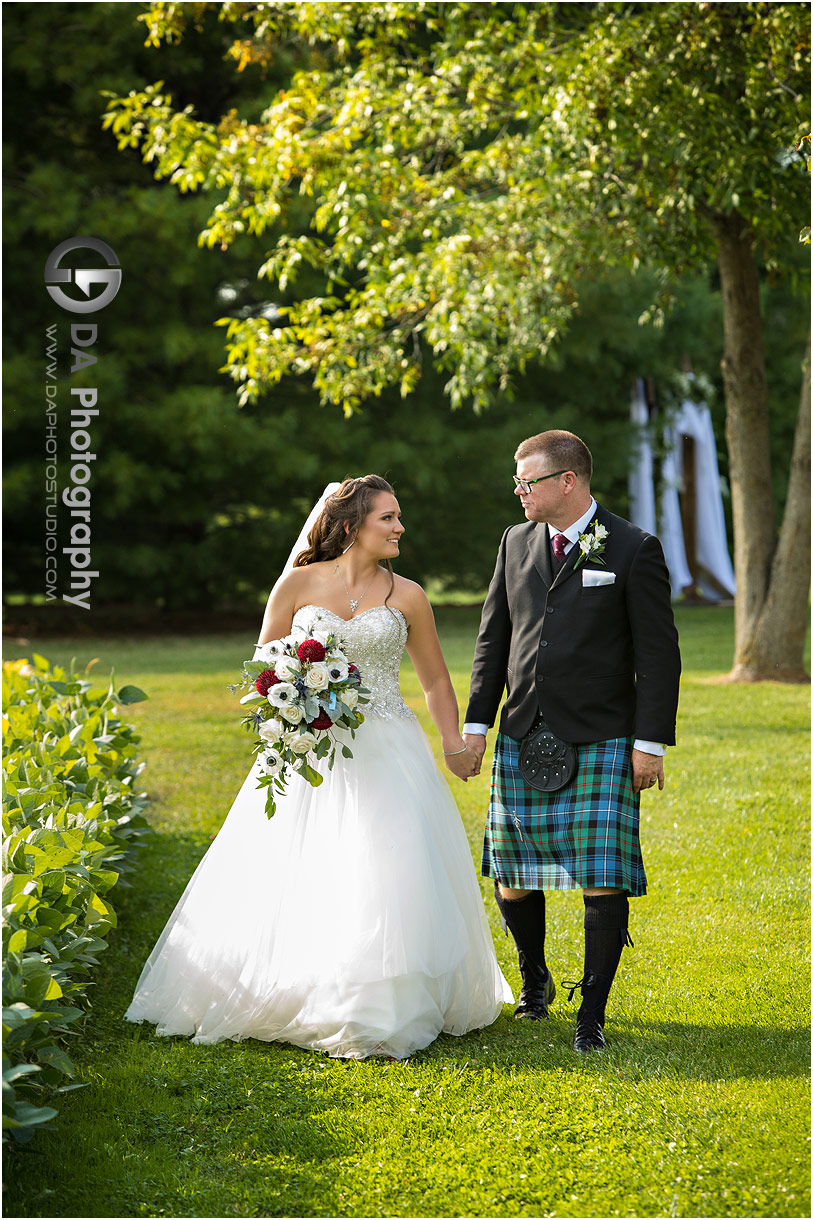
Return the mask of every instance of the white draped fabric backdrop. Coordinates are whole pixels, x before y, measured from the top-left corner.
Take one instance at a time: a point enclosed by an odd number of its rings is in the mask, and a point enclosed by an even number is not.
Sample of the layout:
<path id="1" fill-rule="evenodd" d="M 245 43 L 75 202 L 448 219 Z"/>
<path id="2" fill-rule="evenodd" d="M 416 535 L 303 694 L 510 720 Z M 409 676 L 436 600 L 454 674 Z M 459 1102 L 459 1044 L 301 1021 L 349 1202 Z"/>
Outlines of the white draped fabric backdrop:
<path id="1" fill-rule="evenodd" d="M 736 581 L 729 553 L 715 440 L 710 411 L 706 404 L 685 400 L 666 433 L 666 455 L 662 464 L 660 504 L 656 502 L 654 462 L 644 381 L 639 378 L 632 391 L 631 418 L 638 431 L 636 450 L 629 476 L 630 517 L 635 524 L 660 538 L 669 572 L 673 599 L 694 583 L 703 596 L 711 600 L 720 600 L 722 593 L 703 577 L 705 572 L 733 597 L 736 591 Z M 695 444 L 695 494 L 694 517 L 696 524 L 695 551 L 698 569 L 694 582 L 687 560 L 679 495 L 683 482 L 683 437 L 691 437 Z"/>

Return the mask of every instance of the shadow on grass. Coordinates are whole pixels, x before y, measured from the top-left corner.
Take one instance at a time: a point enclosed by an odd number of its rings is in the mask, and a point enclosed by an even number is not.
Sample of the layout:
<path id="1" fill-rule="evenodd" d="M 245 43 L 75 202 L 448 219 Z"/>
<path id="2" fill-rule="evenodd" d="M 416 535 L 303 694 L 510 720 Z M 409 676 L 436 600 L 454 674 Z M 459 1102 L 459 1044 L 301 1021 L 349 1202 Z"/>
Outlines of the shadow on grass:
<path id="1" fill-rule="evenodd" d="M 599 1054 L 581 1055 L 571 1050 L 577 1004 L 569 1011 L 559 1011 L 545 1023 L 514 1022 L 508 1007 L 495 1024 L 458 1039 L 445 1035 L 411 1059 L 412 1064 L 440 1065 L 446 1060 L 470 1071 L 503 1069 L 525 1074 L 556 1071 L 595 1071 L 605 1075 L 645 1080 L 672 1077 L 687 1080 L 718 1080 L 809 1077 L 810 1025 L 789 1028 L 766 1024 L 722 1025 L 620 1018 L 606 1023 L 607 1048 Z"/>
<path id="2" fill-rule="evenodd" d="M 313 1054 L 276 1045 L 227 1042 L 199 1048 L 184 1038 L 160 1038 L 138 1026 L 127 1026 L 130 1035 L 92 1039 L 84 1046 L 80 1075 L 93 1087 L 65 1097 L 55 1129 L 38 1133 L 36 1145 L 12 1152 L 10 1170 L 19 1157 L 19 1173 L 8 1174 L 4 1214 L 22 1216 L 81 1215 L 92 1217 L 337 1215 L 334 1184 L 338 1159 L 361 1151 L 359 1129 L 347 1116 L 344 1082 L 326 1078 L 323 1065 Z M 81 1174 L 70 1173 L 69 1165 L 81 1166 Z M 67 1210 L 54 1211 L 55 1199 Z"/>
<path id="3" fill-rule="evenodd" d="M 518 1029 L 507 1012 L 494 1025 L 461 1037 L 442 1034 L 430 1046 L 403 1061 L 329 1059 L 325 1054 L 297 1048 L 285 1043 L 266 1043 L 251 1039 L 239 1044 L 220 1044 L 200 1049 L 208 1052 L 229 1045 L 239 1045 L 244 1055 L 284 1078 L 292 1060 L 320 1076 L 327 1069 L 346 1068 L 350 1073 L 364 1070 L 390 1072 L 425 1068 L 474 1075 L 504 1071 L 512 1076 L 540 1079 L 540 1074 L 591 1071 L 628 1079 L 731 1080 L 735 1079 L 808 1078 L 809 1025 L 787 1028 L 765 1025 L 722 1026 L 673 1021 L 623 1020 L 607 1023 L 608 1048 L 599 1054 L 581 1055 L 571 1050 L 576 1008 L 573 1012 L 553 1017 L 543 1025 L 523 1022 Z M 192 1045 L 184 1038 L 158 1038 L 147 1025 L 134 1028 L 133 1039 L 152 1039 L 179 1047 Z"/>

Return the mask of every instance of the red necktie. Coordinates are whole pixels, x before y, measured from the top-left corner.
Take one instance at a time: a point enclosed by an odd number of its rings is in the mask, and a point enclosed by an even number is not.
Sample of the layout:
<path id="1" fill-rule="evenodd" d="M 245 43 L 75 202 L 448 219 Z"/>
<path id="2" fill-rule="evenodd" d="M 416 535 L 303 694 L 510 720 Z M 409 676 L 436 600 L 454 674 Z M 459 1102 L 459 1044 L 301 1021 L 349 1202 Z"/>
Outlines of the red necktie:
<path id="1" fill-rule="evenodd" d="M 561 533 L 557 533 L 553 538 L 553 550 L 555 558 L 560 562 L 565 558 L 565 549 L 568 541 L 567 536 Z"/>

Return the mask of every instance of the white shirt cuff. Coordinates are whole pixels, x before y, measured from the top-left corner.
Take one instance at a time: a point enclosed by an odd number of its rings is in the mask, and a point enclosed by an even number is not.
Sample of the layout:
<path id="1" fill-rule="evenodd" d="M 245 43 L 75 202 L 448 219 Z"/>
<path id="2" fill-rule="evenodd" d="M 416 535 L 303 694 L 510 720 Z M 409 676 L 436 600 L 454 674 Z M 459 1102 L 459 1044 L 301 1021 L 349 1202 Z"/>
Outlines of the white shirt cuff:
<path id="1" fill-rule="evenodd" d="M 634 748 L 642 752 L 658 756 L 664 756 L 667 748 L 664 744 L 638 739 L 634 740 Z M 480 735 L 487 736 L 489 726 L 484 724 L 471 722 L 463 725 L 463 734 Z"/>
<path id="2" fill-rule="evenodd" d="M 480 735 L 487 736 L 489 726 L 484 724 L 471 722 L 463 725 L 463 734 Z"/>

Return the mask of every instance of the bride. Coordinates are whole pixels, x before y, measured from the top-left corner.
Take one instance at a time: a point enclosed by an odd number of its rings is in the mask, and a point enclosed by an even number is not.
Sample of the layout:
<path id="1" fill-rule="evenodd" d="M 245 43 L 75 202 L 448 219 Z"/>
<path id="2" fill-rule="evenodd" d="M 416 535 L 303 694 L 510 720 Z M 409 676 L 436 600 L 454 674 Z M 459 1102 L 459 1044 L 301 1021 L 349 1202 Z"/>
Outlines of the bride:
<path id="1" fill-rule="evenodd" d="M 259 642 L 263 644 L 297 630 L 335 632 L 372 695 L 352 745 L 354 758 L 314 764 L 325 778 L 317 789 L 293 774 L 270 822 L 264 812 L 266 789 L 256 787 L 259 766 L 252 767 L 221 830 L 187 886 L 143 970 L 125 1018 L 156 1023 L 158 1033 L 191 1035 L 198 1044 L 249 1037 L 321 1050 L 336 1058 L 405 1057 L 431 1043 L 441 1032 L 460 1035 L 493 1022 L 512 995 L 497 964 L 469 848 L 455 803 L 415 716 L 402 699 L 397 677 L 404 647 L 412 659 L 449 768 L 463 781 L 477 773 L 477 761 L 461 737 L 455 696 L 439 644 L 429 603 L 421 588 L 391 570 L 404 529 L 392 487 L 377 475 L 332 484 L 318 503 L 268 601 Z"/>

